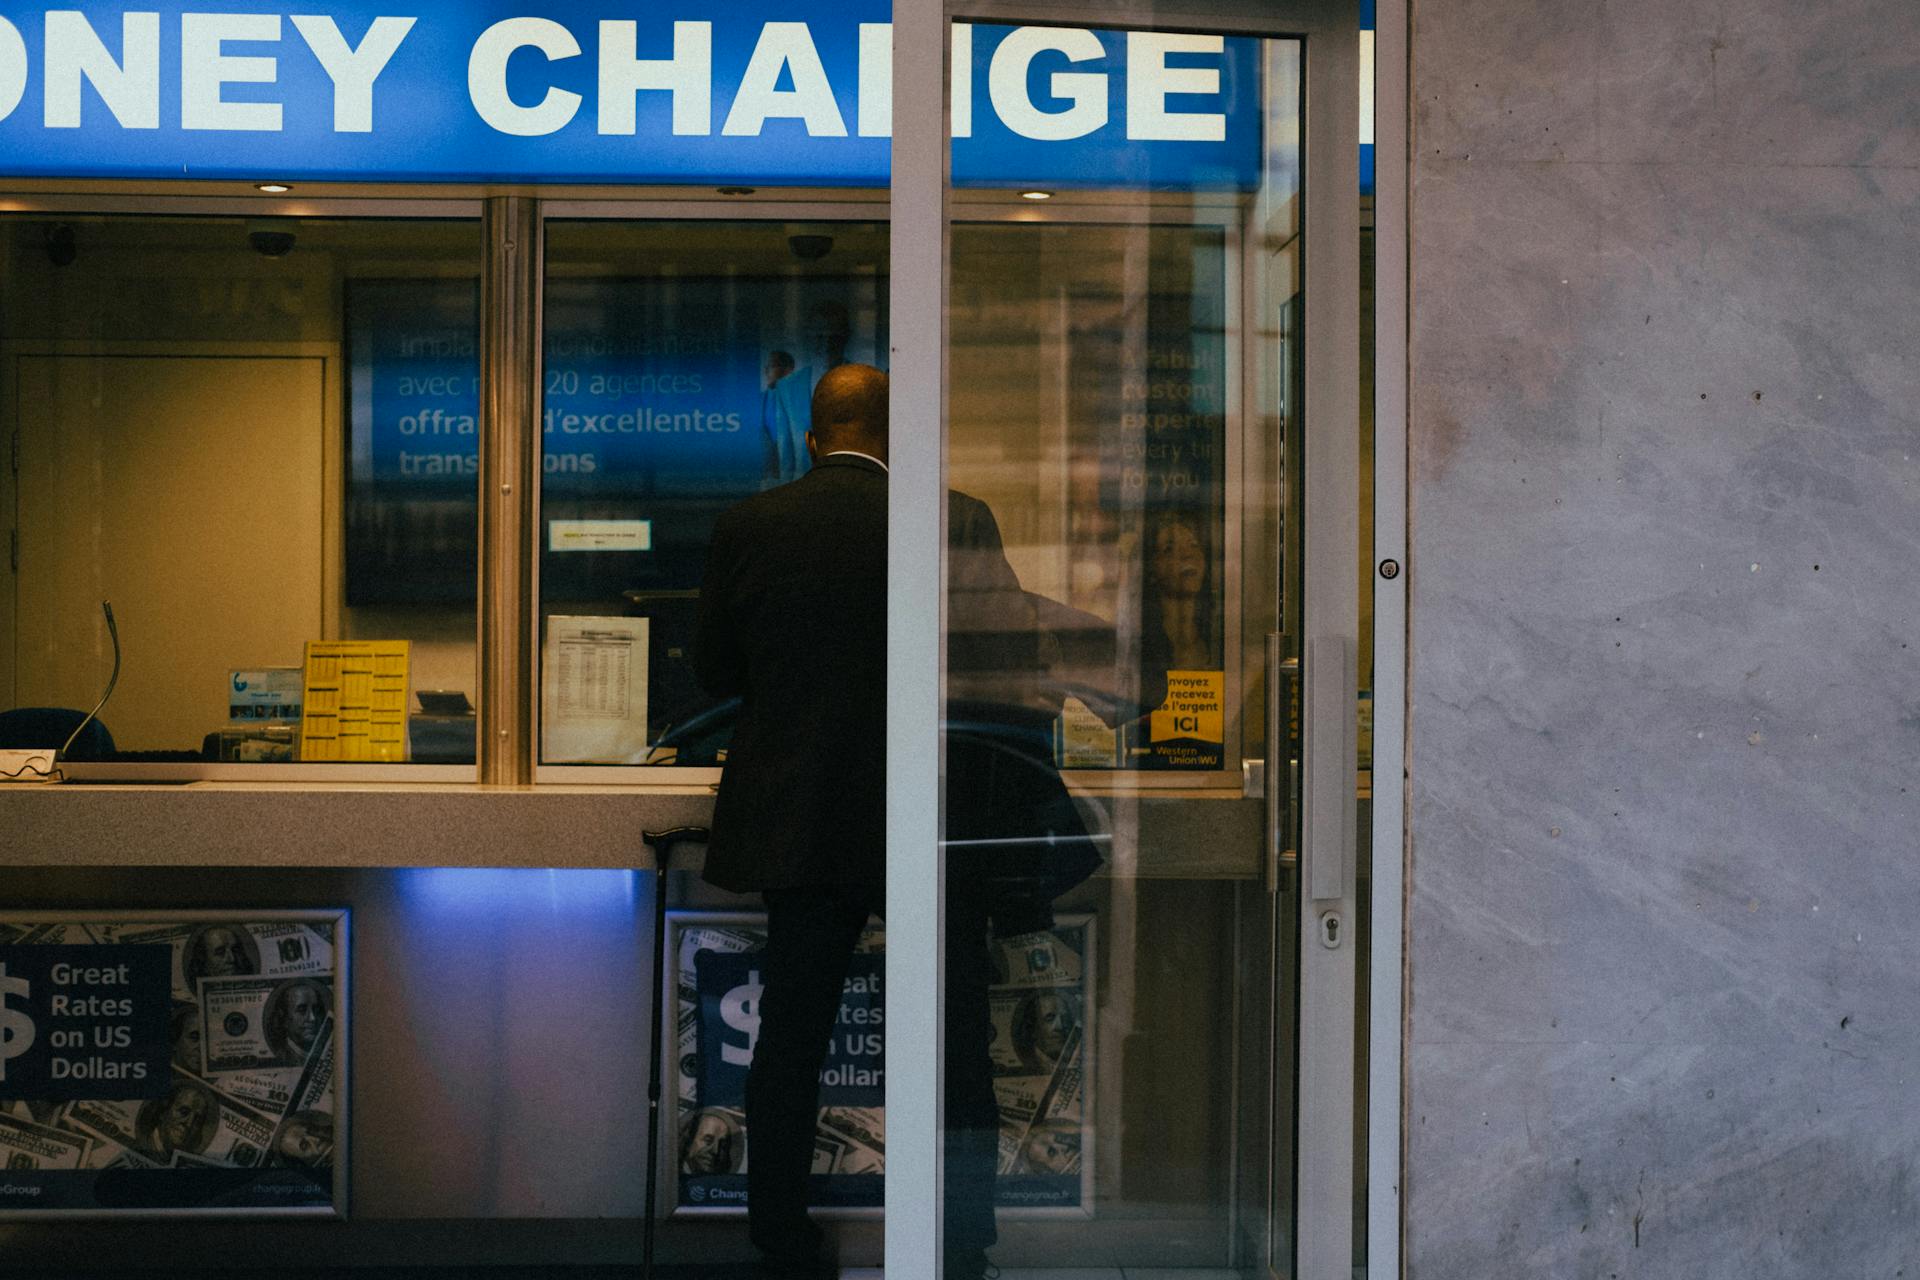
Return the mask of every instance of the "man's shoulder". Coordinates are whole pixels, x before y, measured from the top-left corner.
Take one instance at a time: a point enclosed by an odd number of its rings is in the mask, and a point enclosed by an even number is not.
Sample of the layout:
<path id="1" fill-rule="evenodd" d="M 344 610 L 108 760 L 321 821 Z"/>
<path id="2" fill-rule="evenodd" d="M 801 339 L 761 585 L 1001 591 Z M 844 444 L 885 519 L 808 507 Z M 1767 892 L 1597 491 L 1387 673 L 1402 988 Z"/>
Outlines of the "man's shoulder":
<path id="1" fill-rule="evenodd" d="M 964 515 L 970 518 L 977 518 L 983 515 L 991 517 L 991 510 L 984 501 L 957 489 L 947 490 L 951 514 Z"/>
<path id="2" fill-rule="evenodd" d="M 742 499 L 724 511 L 715 523 L 716 535 L 730 527 L 759 525 L 817 512 L 827 505 L 859 501 L 862 496 L 876 496 L 884 502 L 884 474 L 872 468 L 837 465 L 816 465 L 800 477 Z"/>
<path id="3" fill-rule="evenodd" d="M 971 546 L 986 544 L 998 546 L 1000 537 L 997 520 L 988 504 L 981 500 L 956 489 L 948 489 L 948 520 L 950 545 Z"/>
<path id="4" fill-rule="evenodd" d="M 835 502 L 870 500 L 885 503 L 887 473 L 877 465 L 860 459 L 842 455 L 824 458 L 816 462 L 808 472 L 782 489 L 791 491 L 783 500 L 804 503 L 814 502 L 824 496 Z M 763 495 L 770 497 L 782 491 L 776 488 Z"/>

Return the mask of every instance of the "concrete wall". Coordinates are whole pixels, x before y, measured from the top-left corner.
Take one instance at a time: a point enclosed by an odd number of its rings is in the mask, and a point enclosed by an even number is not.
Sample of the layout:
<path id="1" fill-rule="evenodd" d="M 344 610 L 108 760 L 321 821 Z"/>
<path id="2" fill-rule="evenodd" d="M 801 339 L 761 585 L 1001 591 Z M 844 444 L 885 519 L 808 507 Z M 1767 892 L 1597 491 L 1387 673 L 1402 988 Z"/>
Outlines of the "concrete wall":
<path id="1" fill-rule="evenodd" d="M 1458 0 L 1416 6 L 1413 37 L 1412 746 L 1407 1272 L 1411 1277 L 1727 1277 L 1919 1274 L 1920 1000 L 1920 408 L 1914 311 L 1920 284 L 1920 10 L 1908 0 L 1550 3 Z"/>

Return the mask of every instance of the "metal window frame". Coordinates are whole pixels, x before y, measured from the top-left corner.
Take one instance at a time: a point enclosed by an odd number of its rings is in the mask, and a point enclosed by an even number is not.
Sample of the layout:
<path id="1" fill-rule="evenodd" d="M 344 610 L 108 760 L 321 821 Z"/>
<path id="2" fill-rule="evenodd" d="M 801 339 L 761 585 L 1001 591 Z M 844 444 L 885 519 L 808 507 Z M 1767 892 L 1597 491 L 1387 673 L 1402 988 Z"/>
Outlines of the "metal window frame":
<path id="1" fill-rule="evenodd" d="M 370 221 L 403 220 L 472 222 L 485 250 L 484 201 L 415 186 L 300 197 L 271 197 L 222 192 L 213 184 L 161 184 L 143 194 L 144 184 L 78 181 L 57 183 L 23 183 L 0 196 L 0 217 L 21 218 L 36 215 L 117 218 L 212 217 L 294 217 Z M 341 785 L 470 785 L 482 779 L 478 761 L 473 765 L 346 762 L 267 764 L 224 762 L 134 763 L 78 762 L 62 765 L 69 780 L 76 783 L 145 783 L 179 785 L 207 782 L 258 784 L 299 788 Z M 476 608 L 476 662 L 480 651 L 483 609 Z"/>
<path id="2" fill-rule="evenodd" d="M 636 192 L 594 197 L 571 196 L 540 201 L 538 217 L 543 230 L 555 222 L 684 223 L 694 221 L 735 222 L 888 222 L 888 204 L 884 193 L 858 188 L 839 200 L 801 199 L 784 192 L 746 196 L 653 199 Z M 539 568 L 540 546 L 531 543 L 531 602 L 524 623 L 532 664 L 529 674 L 532 721 L 525 752 L 534 785 L 647 786 L 707 792 L 717 789 L 722 771 L 719 767 L 574 763 L 546 764 L 540 760 L 541 698 L 540 658 L 542 647 Z M 539 538 L 541 487 L 537 471 L 534 478 L 529 536 Z"/>

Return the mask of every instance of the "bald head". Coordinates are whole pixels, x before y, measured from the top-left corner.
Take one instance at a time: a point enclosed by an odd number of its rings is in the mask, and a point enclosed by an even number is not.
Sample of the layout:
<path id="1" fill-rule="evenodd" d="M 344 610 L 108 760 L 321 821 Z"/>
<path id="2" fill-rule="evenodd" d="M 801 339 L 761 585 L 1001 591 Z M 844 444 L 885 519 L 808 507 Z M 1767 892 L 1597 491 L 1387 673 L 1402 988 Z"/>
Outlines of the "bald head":
<path id="1" fill-rule="evenodd" d="M 852 450 L 886 461 L 888 454 L 888 376 L 879 369 L 865 364 L 843 364 L 828 370 L 817 385 L 812 398 L 812 427 L 807 436 L 808 451 L 816 458 L 835 451 Z"/>

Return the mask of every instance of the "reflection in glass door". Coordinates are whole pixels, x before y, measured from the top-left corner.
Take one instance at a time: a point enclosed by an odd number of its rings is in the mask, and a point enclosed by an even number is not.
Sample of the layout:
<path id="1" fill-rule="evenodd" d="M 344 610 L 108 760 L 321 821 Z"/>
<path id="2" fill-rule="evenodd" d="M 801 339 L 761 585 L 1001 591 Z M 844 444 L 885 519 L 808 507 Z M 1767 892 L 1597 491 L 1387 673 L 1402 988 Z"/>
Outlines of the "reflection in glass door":
<path id="1" fill-rule="evenodd" d="M 1344 235 L 1309 203 L 1302 159 L 1312 39 L 961 24 L 953 32 L 956 101 L 993 93 L 999 131 L 1089 140 L 1067 160 L 1040 151 L 1016 185 L 970 185 L 972 148 L 1009 142 L 954 127 L 948 233 L 943 725 L 943 1265 L 948 1276 L 980 1275 L 985 1267 L 1086 1267 L 1318 1275 L 1351 1265 L 1357 735 L 1354 186 L 1346 183 Z M 1347 272 L 1312 276 L 1308 255 L 1321 236 Z"/>

